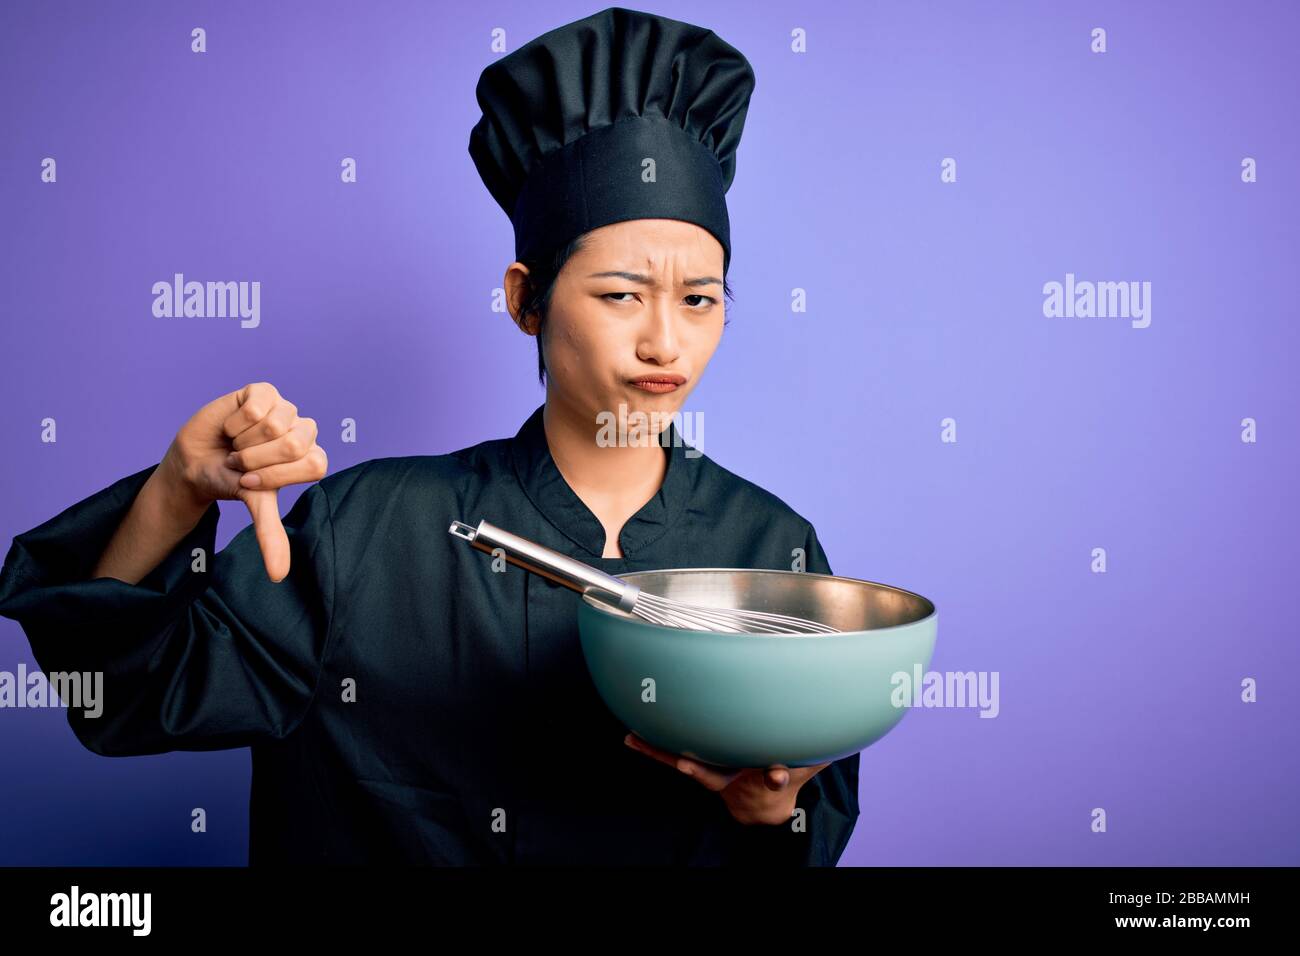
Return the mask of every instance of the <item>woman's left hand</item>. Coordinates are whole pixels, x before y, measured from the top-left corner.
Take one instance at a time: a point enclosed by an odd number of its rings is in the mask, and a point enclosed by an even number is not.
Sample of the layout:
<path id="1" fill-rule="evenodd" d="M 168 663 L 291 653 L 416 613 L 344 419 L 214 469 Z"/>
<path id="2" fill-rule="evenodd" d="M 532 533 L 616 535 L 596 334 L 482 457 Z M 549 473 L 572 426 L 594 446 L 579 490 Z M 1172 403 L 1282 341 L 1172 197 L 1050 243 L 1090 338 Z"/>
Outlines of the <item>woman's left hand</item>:
<path id="1" fill-rule="evenodd" d="M 827 766 L 829 762 L 812 766 L 792 769 L 777 765 L 767 768 L 750 768 L 731 770 L 713 767 L 689 758 L 654 747 L 632 732 L 624 740 L 625 744 L 692 777 L 709 789 L 719 793 L 732 816 L 740 823 L 779 825 L 789 821 L 794 812 L 798 793 L 801 786 Z"/>

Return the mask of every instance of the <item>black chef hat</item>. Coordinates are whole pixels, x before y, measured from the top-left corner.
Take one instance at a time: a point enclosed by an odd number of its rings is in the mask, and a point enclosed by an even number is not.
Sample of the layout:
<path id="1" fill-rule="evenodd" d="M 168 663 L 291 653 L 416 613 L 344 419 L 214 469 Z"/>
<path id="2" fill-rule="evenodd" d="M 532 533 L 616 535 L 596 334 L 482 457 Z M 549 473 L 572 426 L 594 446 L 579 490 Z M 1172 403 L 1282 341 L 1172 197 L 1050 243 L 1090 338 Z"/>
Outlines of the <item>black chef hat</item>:
<path id="1" fill-rule="evenodd" d="M 712 233 L 724 248 L 724 276 L 730 259 L 729 220 L 724 196 L 735 175 L 736 153 L 755 80 L 747 58 L 707 28 L 617 6 L 543 34 L 484 69 L 475 92 L 484 114 L 470 134 L 469 152 L 486 186 L 514 224 L 516 259 L 543 258 L 584 232 L 615 222 L 643 217 L 691 221 Z M 653 181 L 644 181 L 645 159 L 653 159 Z"/>

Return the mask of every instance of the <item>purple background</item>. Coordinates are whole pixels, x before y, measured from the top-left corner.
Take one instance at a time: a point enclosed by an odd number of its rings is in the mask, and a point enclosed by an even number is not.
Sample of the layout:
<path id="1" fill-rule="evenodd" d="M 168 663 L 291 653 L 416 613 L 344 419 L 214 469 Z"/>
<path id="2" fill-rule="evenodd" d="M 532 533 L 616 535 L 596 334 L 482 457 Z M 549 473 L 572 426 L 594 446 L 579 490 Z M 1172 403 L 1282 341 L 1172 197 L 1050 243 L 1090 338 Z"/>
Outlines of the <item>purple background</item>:
<path id="1" fill-rule="evenodd" d="M 837 573 L 906 586 L 935 600 L 941 613 L 934 669 L 1000 672 L 1001 716 L 982 720 L 975 709 L 919 710 L 862 755 L 861 817 L 842 864 L 1300 864 L 1295 630 L 1297 403 L 1297 8 L 1289 3 L 692 3 L 651 5 L 651 11 L 711 27 L 750 58 L 758 78 L 731 192 L 734 306 L 722 346 L 686 409 L 704 413 L 706 454 L 782 497 L 815 524 Z M 492 28 L 505 28 L 509 49 L 601 6 L 575 3 L 78 3 L 8 1 L 0 6 L 0 253 L 0 538 L 2 543 L 116 479 L 158 460 L 178 427 L 205 401 L 266 378 L 319 422 L 333 471 L 376 456 L 440 453 L 511 433 L 540 401 L 533 345 L 489 305 L 514 249 L 509 222 L 479 182 L 466 148 Z M 55 709 L 0 711 L 0 864 L 246 862 L 249 751 L 105 759 L 83 750 Z M 191 279 L 262 281 L 262 326 L 243 330 L 235 319 L 154 319 L 150 285 L 179 271 Z M 1080 279 L 1151 281 L 1152 320 L 1044 318 L 1042 285 L 1070 272 Z M 0 618 L 0 670 L 32 658 L 19 626 Z M 224 503 L 220 545 L 248 522 L 242 504 Z M 207 808 L 209 833 L 189 832 L 191 807 Z M 191 27 L 208 29 L 208 53 L 190 53 Z M 359 183 L 340 183 L 342 157 L 358 159 Z M 343 417 L 358 420 L 358 444 L 339 443 Z M 1109 573 L 1090 572 L 1091 548 L 1107 548 Z M 58 444 L 39 441 L 43 417 L 58 419 Z M 1259 182 L 1240 182 L 1242 157 L 1258 159 Z M 39 181 L 44 156 L 58 159 L 58 184 Z M 1108 29 L 1108 53 L 1089 52 L 1094 26 Z M 940 183 L 939 162 L 957 158 L 958 183 Z M 793 27 L 808 30 L 808 53 L 789 52 Z M 1240 702 L 1242 678 L 1258 679 L 1259 702 Z M 1091 808 L 1107 809 L 1108 833 L 1090 832 Z M 1258 444 L 1239 440 L 1245 416 L 1259 421 Z M 945 416 L 958 420 L 958 444 L 939 441 Z M 808 313 L 790 312 L 792 288 L 807 289 Z"/>

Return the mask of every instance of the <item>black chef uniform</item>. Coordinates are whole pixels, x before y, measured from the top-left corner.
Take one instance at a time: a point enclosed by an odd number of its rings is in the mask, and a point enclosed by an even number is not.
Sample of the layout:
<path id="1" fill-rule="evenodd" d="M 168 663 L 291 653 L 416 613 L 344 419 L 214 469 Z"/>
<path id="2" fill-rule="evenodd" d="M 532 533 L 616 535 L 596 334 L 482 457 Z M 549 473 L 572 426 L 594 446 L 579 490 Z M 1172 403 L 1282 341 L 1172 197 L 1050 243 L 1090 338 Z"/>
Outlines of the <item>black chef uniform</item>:
<path id="1" fill-rule="evenodd" d="M 621 558 L 602 558 L 605 529 L 564 480 L 549 452 L 539 406 L 513 438 L 492 440 L 446 455 L 381 458 L 348 467 L 305 489 L 284 519 L 293 554 L 288 577 L 270 582 L 251 525 L 213 556 L 219 509 L 214 501 L 193 531 L 138 585 L 87 576 L 155 465 L 120 480 L 15 539 L 0 573 L 0 614 L 20 621 L 43 671 L 103 671 L 103 713 L 94 719 L 71 707 L 67 717 L 80 742 L 98 754 L 125 755 L 252 746 L 250 863 L 407 861 L 434 864 L 731 864 L 834 865 L 858 817 L 858 753 L 834 762 L 801 787 L 796 804 L 806 810 L 807 828 L 735 822 L 719 795 L 675 769 L 624 746 L 624 728 L 602 703 L 585 668 L 576 626 L 578 594 L 519 568 L 492 571 L 492 559 L 447 533 L 451 521 L 485 519 L 611 573 L 702 566 L 789 569 L 794 548 L 803 548 L 809 572 L 833 573 L 812 526 L 779 499 L 692 450 L 671 426 L 664 484 L 620 531 Z M 195 547 L 211 556 L 203 572 L 192 571 Z"/>

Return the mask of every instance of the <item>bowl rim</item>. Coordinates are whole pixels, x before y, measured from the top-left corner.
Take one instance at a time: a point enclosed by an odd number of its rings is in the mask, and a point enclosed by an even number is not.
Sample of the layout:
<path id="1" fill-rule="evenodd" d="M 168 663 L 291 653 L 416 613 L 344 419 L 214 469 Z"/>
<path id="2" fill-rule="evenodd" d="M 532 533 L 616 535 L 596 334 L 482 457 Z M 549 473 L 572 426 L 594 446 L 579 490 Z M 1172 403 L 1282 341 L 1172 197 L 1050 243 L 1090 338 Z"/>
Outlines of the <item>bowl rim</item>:
<path id="1" fill-rule="evenodd" d="M 637 583 L 631 579 L 639 575 L 675 572 L 737 571 L 779 575 L 797 575 L 850 581 L 865 584 L 917 598 L 929 607 L 929 613 L 915 620 L 900 624 L 854 631 L 845 631 L 834 634 L 794 634 L 754 633 L 735 634 L 686 628 L 677 628 L 659 625 L 609 607 L 583 593 L 580 597 L 583 604 L 616 620 L 624 620 L 667 631 L 712 634 L 724 637 L 776 639 L 833 639 L 857 635 L 874 635 L 921 625 L 937 617 L 937 605 L 930 599 L 918 593 L 895 585 L 842 575 L 780 569 L 720 567 L 684 567 L 655 569 L 622 573 L 615 576 L 630 583 Z"/>

